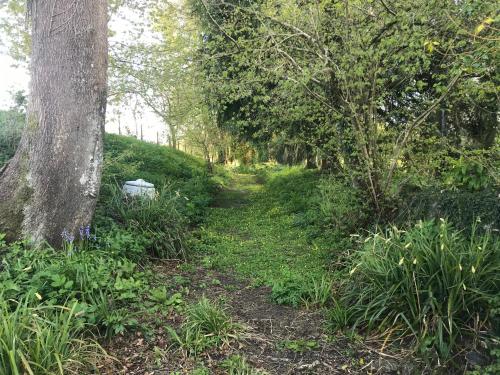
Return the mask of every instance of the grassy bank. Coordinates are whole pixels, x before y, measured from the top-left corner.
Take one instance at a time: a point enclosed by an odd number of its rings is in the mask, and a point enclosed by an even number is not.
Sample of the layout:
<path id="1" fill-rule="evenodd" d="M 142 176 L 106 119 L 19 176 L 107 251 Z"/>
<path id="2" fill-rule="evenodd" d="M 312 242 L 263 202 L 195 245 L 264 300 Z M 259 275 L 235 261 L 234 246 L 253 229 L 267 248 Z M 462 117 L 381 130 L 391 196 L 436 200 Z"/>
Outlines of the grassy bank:
<path id="1" fill-rule="evenodd" d="M 0 279 L 0 375 L 34 374 L 99 373 L 99 364 L 107 355 L 96 340 L 120 334 L 139 325 L 137 317 L 144 308 L 144 301 L 155 278 L 146 265 L 150 256 L 173 257 L 186 257 L 188 253 L 189 230 L 202 220 L 215 186 L 206 173 L 204 163 L 197 159 L 181 152 L 115 135 L 105 135 L 105 162 L 101 192 L 94 222 L 80 229 L 80 233 L 68 233 L 61 227 L 64 240 L 63 249 L 45 248 L 34 250 L 25 242 L 7 244 L 0 239 L 0 252 L 2 260 Z M 157 199 L 150 201 L 133 199 L 124 200 L 120 189 L 125 181 L 140 178 L 153 182 L 158 190 Z"/>

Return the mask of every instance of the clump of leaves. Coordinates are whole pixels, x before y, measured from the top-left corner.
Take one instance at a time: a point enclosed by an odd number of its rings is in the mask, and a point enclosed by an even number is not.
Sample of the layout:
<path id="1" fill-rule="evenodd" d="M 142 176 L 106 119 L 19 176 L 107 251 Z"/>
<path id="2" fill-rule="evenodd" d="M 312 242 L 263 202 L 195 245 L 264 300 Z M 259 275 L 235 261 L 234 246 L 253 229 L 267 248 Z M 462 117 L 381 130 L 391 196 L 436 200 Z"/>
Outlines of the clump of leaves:
<path id="1" fill-rule="evenodd" d="M 120 333 L 137 324 L 131 313 L 132 308 L 140 299 L 147 281 L 146 275 L 136 270 L 136 264 L 126 259 L 114 256 L 106 252 L 95 249 L 76 251 L 70 256 L 62 252 L 51 249 L 40 249 L 35 252 L 24 243 L 10 244 L 3 256 L 3 267 L 0 273 L 0 289 L 6 299 L 19 300 L 27 298 L 32 302 L 36 302 L 45 306 L 56 306 L 63 305 L 70 301 L 78 301 L 79 319 L 98 328 L 104 334 L 108 336 L 114 333 Z"/>
<path id="2" fill-rule="evenodd" d="M 292 273 L 286 273 L 287 276 L 274 282 L 272 286 L 271 295 L 271 299 L 278 304 L 285 304 L 294 306 L 305 305 L 309 307 L 324 307 L 331 301 L 332 283 L 330 279 L 325 276 L 315 276 L 308 278 Z"/>
<path id="3" fill-rule="evenodd" d="M 302 352 L 317 349 L 319 346 L 317 341 L 313 340 L 308 340 L 300 339 L 298 340 L 286 340 L 280 343 L 279 346 L 281 348 L 291 350 L 295 352 Z"/>

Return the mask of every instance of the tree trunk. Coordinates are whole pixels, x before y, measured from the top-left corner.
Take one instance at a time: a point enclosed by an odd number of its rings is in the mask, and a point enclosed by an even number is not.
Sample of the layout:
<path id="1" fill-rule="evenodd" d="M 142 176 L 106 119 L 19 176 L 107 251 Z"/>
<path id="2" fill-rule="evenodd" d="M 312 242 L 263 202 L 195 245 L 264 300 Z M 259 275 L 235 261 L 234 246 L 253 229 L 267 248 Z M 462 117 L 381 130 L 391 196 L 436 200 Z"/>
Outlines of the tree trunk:
<path id="1" fill-rule="evenodd" d="M 173 149 L 177 149 L 178 145 L 177 136 L 177 131 L 174 125 L 170 124 L 169 123 L 169 128 L 171 139 L 171 145 Z"/>
<path id="2" fill-rule="evenodd" d="M 100 185 L 103 154 L 103 139 L 107 89 L 107 0 L 84 1 L 78 0 L 32 0 L 30 8 L 32 23 L 31 90 L 27 115 L 27 125 L 17 152 L 4 170 L 0 172 L 0 232 L 6 232 L 9 239 L 27 238 L 39 243 L 45 240 L 55 247 L 61 244 L 61 232 L 65 229 L 74 234 L 79 227 L 90 223 L 95 207 Z"/>

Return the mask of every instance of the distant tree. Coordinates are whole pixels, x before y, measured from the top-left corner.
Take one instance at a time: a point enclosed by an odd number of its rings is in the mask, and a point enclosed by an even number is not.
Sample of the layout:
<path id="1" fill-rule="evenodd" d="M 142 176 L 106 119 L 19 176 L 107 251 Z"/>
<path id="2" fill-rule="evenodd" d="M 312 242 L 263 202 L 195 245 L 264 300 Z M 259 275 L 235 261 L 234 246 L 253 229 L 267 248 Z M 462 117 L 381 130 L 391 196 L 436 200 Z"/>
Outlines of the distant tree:
<path id="1" fill-rule="evenodd" d="M 100 187 L 103 147 L 102 143 L 106 105 L 107 77 L 107 20 L 107 0 L 84 1 L 64 0 L 31 0 L 28 7 L 31 25 L 31 83 L 26 125 L 20 145 L 14 157 L 0 170 L 0 231 L 7 233 L 10 239 L 25 237 L 37 242 L 46 241 L 56 246 L 61 243 L 61 233 L 64 229 L 75 232 L 77 228 L 91 221 Z"/>

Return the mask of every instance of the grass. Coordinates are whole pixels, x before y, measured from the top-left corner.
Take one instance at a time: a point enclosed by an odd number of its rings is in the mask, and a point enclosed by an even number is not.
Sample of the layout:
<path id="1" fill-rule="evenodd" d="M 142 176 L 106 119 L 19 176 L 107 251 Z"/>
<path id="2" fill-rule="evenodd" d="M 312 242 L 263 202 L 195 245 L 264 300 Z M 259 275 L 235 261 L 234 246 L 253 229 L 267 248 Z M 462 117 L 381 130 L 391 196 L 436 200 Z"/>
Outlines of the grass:
<path id="1" fill-rule="evenodd" d="M 242 332 L 243 328 L 240 324 L 234 323 L 225 310 L 220 304 L 212 302 L 203 296 L 199 301 L 191 305 L 187 308 L 184 322 L 179 333 L 169 327 L 169 331 L 173 340 L 186 354 L 195 356 L 208 348 L 215 347 L 219 347 L 224 345 L 229 346 L 230 342 L 238 338 L 238 334 Z"/>
<path id="2" fill-rule="evenodd" d="M 188 258 L 187 242 L 189 229 L 204 220 L 207 207 L 211 203 L 216 184 L 208 174 L 204 162 L 183 152 L 162 146 L 146 143 L 129 137 L 107 134 L 105 138 L 105 163 L 103 173 L 103 182 L 94 220 L 94 226 L 111 239 L 120 242 L 134 241 L 131 246 L 139 259 L 145 253 L 162 258 Z M 125 181 L 138 179 L 139 177 L 155 184 L 157 194 L 154 200 L 140 199 L 124 199 L 121 189 Z M 142 248 L 142 252 L 137 250 L 138 247 Z"/>
<path id="3" fill-rule="evenodd" d="M 201 239 L 197 245 L 197 250 L 204 258 L 203 262 L 206 266 L 224 270 L 230 269 L 241 277 L 251 279 L 254 285 L 267 285 L 273 288 L 272 297 L 276 302 L 297 305 L 303 303 L 304 299 L 312 298 L 312 303 L 326 303 L 328 291 L 325 284 L 320 286 L 321 280 L 326 280 L 328 276 L 325 266 L 331 248 L 325 242 L 325 238 L 311 236 L 305 227 L 297 224 L 297 216 L 306 208 L 311 199 L 318 176 L 312 172 L 297 168 L 286 168 L 269 172 L 269 177 L 253 175 L 233 174 L 233 184 L 227 187 L 217 198 L 216 202 L 225 202 L 217 207 L 211 208 L 205 225 L 199 231 Z M 264 184 L 258 183 L 264 179 L 268 181 Z"/>
<path id="4" fill-rule="evenodd" d="M 177 331 L 169 329 L 172 340 L 184 353 L 198 358 L 216 348 L 222 350 L 233 344 L 244 328 L 233 321 L 223 306 L 204 297 L 191 305 L 184 302 L 184 293 L 173 293 L 175 289 L 188 290 L 191 281 L 178 275 L 167 284 L 153 285 L 151 272 L 138 271 L 138 266 L 147 267 L 148 256 L 189 258 L 191 248 L 204 266 L 234 273 L 255 286 L 270 286 L 270 298 L 276 303 L 309 308 L 327 308 L 331 327 L 335 329 L 348 326 L 362 330 L 384 332 L 388 340 L 411 337 L 421 355 L 449 359 L 465 339 L 476 342 L 498 322 L 493 312 L 498 310 L 498 241 L 488 235 L 456 231 L 447 222 L 423 224 L 406 232 L 395 228 L 379 232 L 356 245 L 348 235 L 369 223 L 365 205 L 357 192 L 348 192 L 345 182 L 303 168 L 263 165 L 232 172 L 224 171 L 213 178 L 207 174 L 203 162 L 178 151 L 115 135 L 107 135 L 103 187 L 94 224 L 97 239 L 83 245 L 78 241 L 60 251 L 48 248 L 33 252 L 26 243 L 5 244 L 0 234 L 0 254 L 2 261 L 0 276 L 0 371 L 1 375 L 67 373 L 93 364 L 101 349 L 92 341 L 93 335 L 108 337 L 134 329 L 141 323 L 135 318 L 148 313 L 181 315 L 183 323 Z M 158 187 L 157 201 L 123 200 L 119 189 L 125 180 L 144 178 Z M 261 374 L 236 354 L 218 364 L 226 374 Z M 283 348 L 299 352 L 315 348 L 315 341 L 298 339 L 281 343 Z M 196 272 L 194 263 L 185 263 L 180 267 L 185 271 Z M 215 180 L 225 188 L 214 198 Z M 188 232 L 201 223 L 193 238 Z M 212 278 L 211 285 L 220 285 L 221 281 Z"/>
<path id="5" fill-rule="evenodd" d="M 18 375 L 25 374 L 40 375 L 76 373 L 94 365 L 97 358 L 103 355 L 103 351 L 97 343 L 84 338 L 85 328 L 78 319 L 77 302 L 67 306 L 33 307 L 25 299 L 18 302 L 6 300 L 0 295 L 0 374 L 5 375 Z"/>
<path id="6" fill-rule="evenodd" d="M 104 142 L 105 152 L 102 187 L 96 213 L 97 219 L 109 217 L 110 211 L 109 203 L 112 202 L 117 186 L 119 190 L 127 180 L 135 180 L 141 178 L 152 183 L 162 192 L 169 192 L 174 196 L 182 198 L 176 208 L 192 225 L 204 220 L 206 207 L 210 204 L 217 185 L 208 174 L 205 164 L 202 160 L 177 150 L 159 145 L 143 142 L 130 137 L 126 137 L 112 134 L 106 134 Z M 97 223 L 102 226 L 106 220 L 101 220 Z"/>
<path id="7" fill-rule="evenodd" d="M 0 233 L 0 292 L 0 375 L 88 373 L 83 369 L 92 364 L 101 349 L 93 340 L 94 336 L 100 338 L 109 337 L 137 328 L 139 312 L 145 313 L 145 304 L 153 277 L 149 271 L 138 271 L 138 262 L 147 267 L 148 255 L 177 257 L 186 256 L 187 231 L 203 217 L 215 187 L 207 173 L 203 162 L 182 152 L 124 137 L 107 134 L 105 138 L 105 162 L 102 188 L 91 236 L 82 240 L 78 238 L 78 233 L 68 234 L 63 249 L 40 248 L 35 251 L 25 242 L 6 244 Z M 158 189 L 158 199 L 151 201 L 141 200 L 125 201 L 118 190 L 126 180 L 141 178 L 154 182 Z M 162 289 L 153 296 L 167 309 L 179 307 L 179 298 L 163 299 Z M 220 332 L 222 341 L 228 339 Z"/>
<path id="8" fill-rule="evenodd" d="M 246 361 L 245 357 L 238 355 L 233 355 L 222 362 L 221 366 L 225 371 L 229 375 L 265 375 L 268 373 L 254 368 Z"/>

